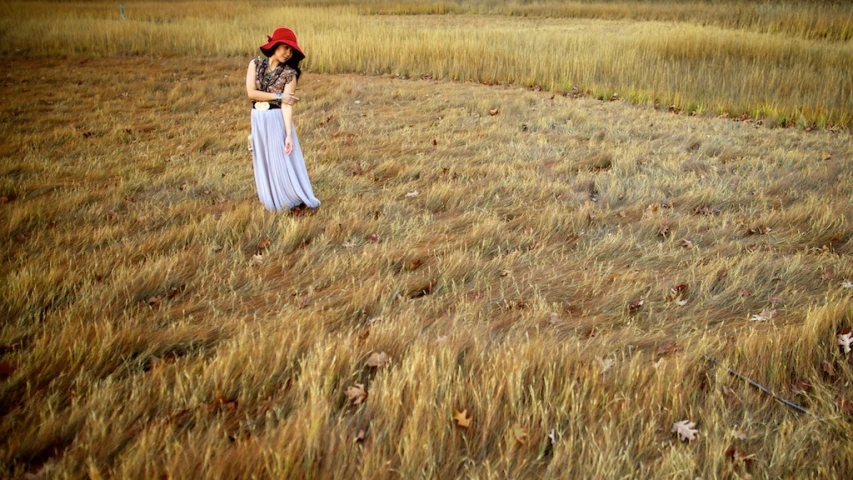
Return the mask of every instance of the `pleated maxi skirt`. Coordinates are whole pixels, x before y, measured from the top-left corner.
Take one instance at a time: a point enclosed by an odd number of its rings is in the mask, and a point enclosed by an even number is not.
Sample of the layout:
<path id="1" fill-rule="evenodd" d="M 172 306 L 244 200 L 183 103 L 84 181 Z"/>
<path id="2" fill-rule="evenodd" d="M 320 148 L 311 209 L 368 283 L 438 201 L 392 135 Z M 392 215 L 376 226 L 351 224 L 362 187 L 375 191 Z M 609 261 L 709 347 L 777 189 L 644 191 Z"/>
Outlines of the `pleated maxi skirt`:
<path id="1" fill-rule="evenodd" d="M 259 199 L 268 210 L 278 211 L 292 208 L 303 203 L 310 208 L 317 208 L 321 203 L 314 195 L 309 179 L 303 155 L 297 138 L 295 124 L 292 131 L 293 149 L 288 156 L 284 151 L 284 141 L 285 137 L 284 120 L 280 109 L 260 110 L 251 109 L 253 159 L 254 172 Z"/>

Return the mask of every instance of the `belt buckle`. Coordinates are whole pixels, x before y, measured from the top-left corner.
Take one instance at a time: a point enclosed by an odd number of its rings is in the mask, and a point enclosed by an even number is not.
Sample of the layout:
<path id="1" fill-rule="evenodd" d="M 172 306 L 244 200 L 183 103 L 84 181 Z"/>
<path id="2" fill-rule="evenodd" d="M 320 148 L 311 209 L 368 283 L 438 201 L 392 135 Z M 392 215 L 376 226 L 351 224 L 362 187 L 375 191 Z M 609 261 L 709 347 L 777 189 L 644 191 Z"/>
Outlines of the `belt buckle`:
<path id="1" fill-rule="evenodd" d="M 254 105 L 254 109 L 261 111 L 265 111 L 270 109 L 270 103 L 268 102 L 256 102 Z"/>

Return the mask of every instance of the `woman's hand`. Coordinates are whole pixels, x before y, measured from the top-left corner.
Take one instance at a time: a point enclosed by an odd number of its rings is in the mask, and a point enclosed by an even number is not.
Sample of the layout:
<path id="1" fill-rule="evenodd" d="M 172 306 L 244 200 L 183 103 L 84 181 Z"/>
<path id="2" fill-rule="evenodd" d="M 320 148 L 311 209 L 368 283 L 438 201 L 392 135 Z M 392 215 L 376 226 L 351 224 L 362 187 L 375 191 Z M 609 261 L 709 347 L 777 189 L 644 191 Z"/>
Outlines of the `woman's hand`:
<path id="1" fill-rule="evenodd" d="M 287 92 L 283 92 L 283 94 L 281 102 L 283 105 L 292 105 L 299 101 L 299 98 L 292 93 Z"/>
<path id="2" fill-rule="evenodd" d="M 289 155 L 292 152 L 293 148 L 292 138 L 290 136 L 286 136 L 284 148 L 285 154 Z"/>

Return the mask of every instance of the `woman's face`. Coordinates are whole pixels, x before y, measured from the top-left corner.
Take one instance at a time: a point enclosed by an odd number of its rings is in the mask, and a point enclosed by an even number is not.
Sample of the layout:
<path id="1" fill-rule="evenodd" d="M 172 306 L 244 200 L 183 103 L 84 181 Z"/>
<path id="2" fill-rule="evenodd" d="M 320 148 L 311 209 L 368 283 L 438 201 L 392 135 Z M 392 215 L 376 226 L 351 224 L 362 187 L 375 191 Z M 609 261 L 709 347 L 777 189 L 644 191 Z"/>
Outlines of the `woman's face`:
<path id="1" fill-rule="evenodd" d="M 274 52 L 273 56 L 279 63 L 283 63 L 287 61 L 292 55 L 292 51 L 291 47 L 285 44 L 279 44 Z"/>

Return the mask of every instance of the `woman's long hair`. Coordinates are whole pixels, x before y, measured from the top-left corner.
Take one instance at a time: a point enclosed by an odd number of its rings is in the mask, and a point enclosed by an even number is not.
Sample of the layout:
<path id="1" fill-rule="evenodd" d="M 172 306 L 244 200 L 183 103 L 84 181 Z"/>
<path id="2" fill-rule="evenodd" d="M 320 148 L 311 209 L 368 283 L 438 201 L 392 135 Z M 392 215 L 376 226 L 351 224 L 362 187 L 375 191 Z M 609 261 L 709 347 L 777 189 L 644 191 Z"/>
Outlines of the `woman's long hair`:
<path id="1" fill-rule="evenodd" d="M 302 60 L 304 60 L 304 57 L 297 59 L 292 55 L 291 58 L 286 61 L 284 65 L 289 67 L 295 70 L 297 81 L 301 75 L 301 69 L 299 65 Z"/>

